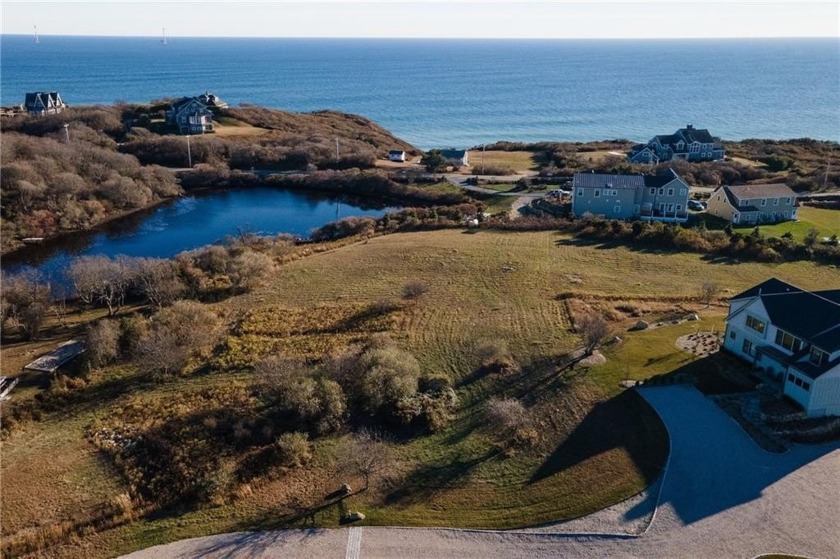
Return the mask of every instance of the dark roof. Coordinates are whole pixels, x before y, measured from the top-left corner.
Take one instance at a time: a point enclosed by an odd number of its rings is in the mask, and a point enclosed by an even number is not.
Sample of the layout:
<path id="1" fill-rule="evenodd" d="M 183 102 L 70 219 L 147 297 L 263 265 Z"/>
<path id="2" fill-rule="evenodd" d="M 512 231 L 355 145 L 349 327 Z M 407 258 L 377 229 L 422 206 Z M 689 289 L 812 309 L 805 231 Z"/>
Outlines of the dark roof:
<path id="1" fill-rule="evenodd" d="M 626 175 L 612 174 L 580 173 L 574 174 L 573 183 L 574 187 L 591 188 L 635 189 L 649 187 L 658 188 L 676 179 L 682 180 L 673 170 L 669 168 L 664 173 L 657 175 Z"/>
<path id="2" fill-rule="evenodd" d="M 39 102 L 46 109 L 51 104 L 48 102 L 52 101 L 53 105 L 59 107 L 65 106 L 57 92 L 32 92 L 25 94 L 25 102 L 24 104 L 27 109 L 34 108 Z"/>
<path id="3" fill-rule="evenodd" d="M 389 154 L 404 154 L 405 152 L 404 150 L 394 149 L 390 150 L 389 149 Z"/>
<path id="4" fill-rule="evenodd" d="M 467 154 L 466 150 L 447 149 L 441 150 L 441 154 L 444 158 L 449 159 L 461 159 Z"/>
<path id="5" fill-rule="evenodd" d="M 774 294 L 796 292 L 801 292 L 801 289 L 776 278 L 770 278 L 764 282 L 749 289 L 731 298 L 731 300 L 736 300 L 754 297 L 758 295 L 769 294 Z"/>
<path id="6" fill-rule="evenodd" d="M 831 361 L 826 358 L 824 358 L 819 366 L 812 363 L 807 359 L 791 363 L 791 365 L 807 376 L 812 379 L 816 379 L 824 373 L 836 366 L 840 362 L 840 358 Z"/>
<path id="7" fill-rule="evenodd" d="M 759 296 L 773 325 L 830 353 L 840 349 L 840 303 L 839 290 L 828 290 L 821 292 L 809 292 L 777 279 L 773 278 L 734 297 L 733 300 Z"/>
<path id="8" fill-rule="evenodd" d="M 679 135 L 683 137 L 687 143 L 691 143 L 695 142 L 702 143 L 714 143 L 715 140 L 707 129 L 696 129 L 691 125 L 687 125 L 687 128 L 679 129 L 675 135 Z"/>

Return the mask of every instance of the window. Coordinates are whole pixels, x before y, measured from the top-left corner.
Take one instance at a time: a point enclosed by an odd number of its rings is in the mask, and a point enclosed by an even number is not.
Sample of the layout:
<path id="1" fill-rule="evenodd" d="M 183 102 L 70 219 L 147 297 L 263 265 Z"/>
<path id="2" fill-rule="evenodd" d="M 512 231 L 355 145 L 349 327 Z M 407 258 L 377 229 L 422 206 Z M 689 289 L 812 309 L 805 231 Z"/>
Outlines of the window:
<path id="1" fill-rule="evenodd" d="M 749 339 L 745 339 L 743 343 L 742 348 L 743 353 L 747 354 L 748 355 L 753 355 L 752 348 L 752 343 Z"/>
<path id="2" fill-rule="evenodd" d="M 790 372 L 787 376 L 788 383 L 789 382 L 794 382 L 795 378 L 796 377 L 792 374 Z"/>
<path id="3" fill-rule="evenodd" d="M 674 204 L 670 203 L 667 206 L 667 210 L 669 213 L 674 211 Z"/>
<path id="4" fill-rule="evenodd" d="M 772 205 L 777 206 L 779 205 L 779 200 L 778 198 L 774 198 L 774 204 Z"/>
<path id="5" fill-rule="evenodd" d="M 746 326 L 759 333 L 764 334 L 766 325 L 764 322 L 752 316 L 748 315 L 746 319 Z"/>
<path id="6" fill-rule="evenodd" d="M 795 377 L 794 382 L 797 386 L 801 387 L 802 385 L 802 381 L 799 377 Z"/>
<path id="7" fill-rule="evenodd" d="M 600 189 L 595 189 L 594 192 L 593 196 L 596 197 L 600 197 L 601 192 Z"/>
<path id="8" fill-rule="evenodd" d="M 635 204 L 634 207 L 634 214 L 638 215 L 640 212 L 640 206 L 639 204 Z"/>
<path id="9" fill-rule="evenodd" d="M 583 196 L 584 194 L 584 190 L 581 188 L 580 187 L 577 191 L 577 196 Z"/>
<path id="10" fill-rule="evenodd" d="M 825 353 L 813 345 L 810 352 L 809 361 L 813 364 L 818 366 L 821 365 L 824 354 Z"/>
<path id="11" fill-rule="evenodd" d="M 789 217 L 789 213 L 788 211 L 784 211 L 784 217 L 787 218 Z"/>
<path id="12" fill-rule="evenodd" d="M 776 344 L 794 353 L 799 351 L 802 347 L 802 342 L 801 340 L 782 330 L 777 330 L 775 340 Z"/>
<path id="13" fill-rule="evenodd" d="M 761 206 L 763 207 L 766 206 L 767 200 L 766 198 L 763 198 L 761 202 Z"/>
<path id="14" fill-rule="evenodd" d="M 802 387 L 805 391 L 809 391 L 810 389 L 810 383 L 806 382 L 807 381 L 802 381 Z"/>
<path id="15" fill-rule="evenodd" d="M 615 207 L 614 205 L 614 213 L 620 213 L 621 211 L 621 207 L 620 205 L 616 205 Z"/>
<path id="16" fill-rule="evenodd" d="M 730 339 L 735 340 L 737 337 L 736 333 L 733 329 L 729 334 Z"/>
<path id="17" fill-rule="evenodd" d="M 686 195 L 687 192 L 686 189 L 680 189 L 680 195 L 682 196 Z"/>
<path id="18" fill-rule="evenodd" d="M 673 188 L 669 188 L 667 194 L 669 196 L 673 196 L 674 194 L 674 190 Z"/>
<path id="19" fill-rule="evenodd" d="M 739 203 L 740 206 L 745 207 L 748 205 L 748 201 L 746 200 L 740 200 Z"/>
<path id="20" fill-rule="evenodd" d="M 660 195 L 664 195 L 665 189 L 663 188 L 659 188 L 658 193 Z"/>
<path id="21" fill-rule="evenodd" d="M 677 205 L 676 206 L 676 211 L 678 212 L 682 211 L 682 206 L 683 205 L 679 204 Z"/>
<path id="22" fill-rule="evenodd" d="M 791 198 L 789 197 L 787 197 L 785 203 L 789 205 L 790 203 L 791 205 Z"/>

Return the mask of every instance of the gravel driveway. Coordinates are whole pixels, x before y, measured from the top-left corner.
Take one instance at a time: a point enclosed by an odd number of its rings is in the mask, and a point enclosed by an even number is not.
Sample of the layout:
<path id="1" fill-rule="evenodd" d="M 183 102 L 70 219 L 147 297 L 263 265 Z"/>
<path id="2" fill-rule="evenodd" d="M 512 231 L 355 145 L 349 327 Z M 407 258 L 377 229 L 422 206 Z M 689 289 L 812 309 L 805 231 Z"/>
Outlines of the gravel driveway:
<path id="1" fill-rule="evenodd" d="M 642 389 L 641 394 L 656 409 L 668 427 L 672 440 L 670 462 L 657 496 L 658 483 L 649 492 L 612 509 L 611 515 L 602 514 L 537 530 L 497 532 L 487 531 L 369 527 L 332 530 L 306 530 L 226 534 L 182 541 L 137 552 L 124 557 L 135 559 L 157 559 L 161 557 L 266 557 L 425 558 L 464 557 L 634 557 L 751 558 L 763 553 L 787 553 L 823 558 L 840 557 L 840 443 L 815 446 L 794 446 L 786 454 L 771 454 L 759 448 L 736 423 L 692 387 L 676 386 Z M 649 518 L 658 496 L 659 504 L 645 532 L 638 536 L 629 534 L 642 518 Z M 600 533 L 583 534 L 589 527 Z"/>

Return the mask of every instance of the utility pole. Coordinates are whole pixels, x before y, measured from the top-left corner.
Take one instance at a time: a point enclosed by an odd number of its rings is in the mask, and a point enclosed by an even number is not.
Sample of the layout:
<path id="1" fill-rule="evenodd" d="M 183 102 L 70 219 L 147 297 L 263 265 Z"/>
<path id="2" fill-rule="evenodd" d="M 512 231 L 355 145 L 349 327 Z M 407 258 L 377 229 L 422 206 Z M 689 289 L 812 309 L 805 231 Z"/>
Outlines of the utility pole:
<path id="1" fill-rule="evenodd" d="M 482 147 L 481 166 L 481 174 L 484 175 L 485 173 L 484 156 L 485 152 L 486 144 L 483 144 Z"/>
<path id="2" fill-rule="evenodd" d="M 192 169 L 191 155 L 190 136 L 191 135 L 187 134 L 187 142 L 188 162 L 188 167 Z"/>
<path id="3" fill-rule="evenodd" d="M 63 126 L 65 133 L 66 142 L 68 143 L 70 142 L 69 129 L 69 124 L 67 123 L 66 122 Z"/>
<path id="4" fill-rule="evenodd" d="M 339 140 L 336 136 L 335 141 L 335 160 L 337 164 L 339 160 Z"/>

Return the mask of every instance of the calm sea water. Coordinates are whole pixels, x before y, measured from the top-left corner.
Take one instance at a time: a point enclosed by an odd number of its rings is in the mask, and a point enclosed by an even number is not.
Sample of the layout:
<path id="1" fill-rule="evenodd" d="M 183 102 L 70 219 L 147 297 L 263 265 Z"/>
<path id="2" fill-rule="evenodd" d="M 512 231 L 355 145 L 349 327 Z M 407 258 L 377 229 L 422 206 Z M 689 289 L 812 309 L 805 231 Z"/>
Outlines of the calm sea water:
<path id="1" fill-rule="evenodd" d="M 29 36 L 0 37 L 0 101 L 5 105 L 22 103 L 26 91 L 57 90 L 69 104 L 110 104 L 118 100 L 136 102 L 212 91 L 233 105 L 250 103 L 292 111 L 333 109 L 367 116 L 418 147 L 468 147 L 498 140 L 532 141 L 551 140 L 584 141 L 622 137 L 641 141 L 691 123 L 725 139 L 808 137 L 840 141 L 840 44 L 837 39 L 702 40 L 561 40 L 432 40 L 171 38 L 164 47 L 157 38 L 41 37 L 39 46 Z"/>

